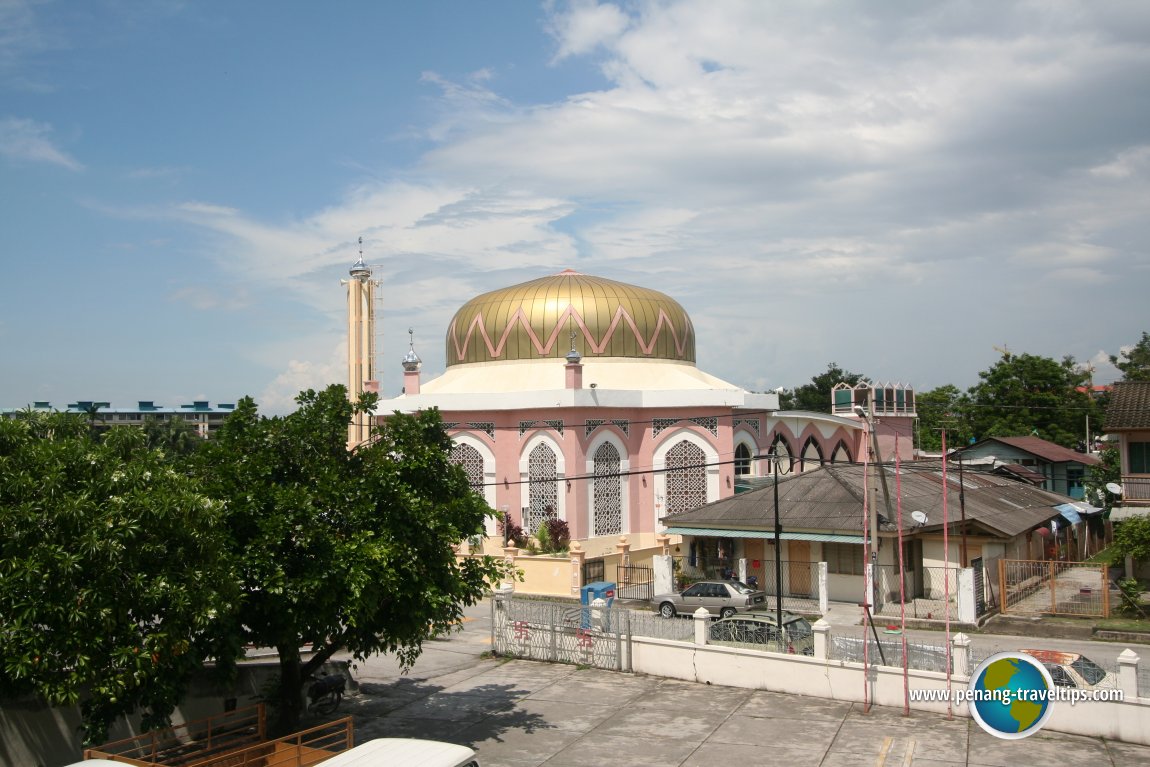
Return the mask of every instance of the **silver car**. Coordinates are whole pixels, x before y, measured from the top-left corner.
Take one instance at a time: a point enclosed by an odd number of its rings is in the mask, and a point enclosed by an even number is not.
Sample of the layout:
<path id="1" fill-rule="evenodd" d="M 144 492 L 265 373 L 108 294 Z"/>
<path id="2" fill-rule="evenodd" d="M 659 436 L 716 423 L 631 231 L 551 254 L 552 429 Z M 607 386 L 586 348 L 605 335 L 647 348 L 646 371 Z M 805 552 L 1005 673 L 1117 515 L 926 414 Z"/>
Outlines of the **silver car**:
<path id="1" fill-rule="evenodd" d="M 741 582 L 733 581 L 704 581 L 693 584 L 680 593 L 657 595 L 652 599 L 652 603 L 664 618 L 673 618 L 680 612 L 693 613 L 701 607 L 722 618 L 726 618 L 738 612 L 751 610 L 766 604 L 766 592 L 755 590 Z"/>

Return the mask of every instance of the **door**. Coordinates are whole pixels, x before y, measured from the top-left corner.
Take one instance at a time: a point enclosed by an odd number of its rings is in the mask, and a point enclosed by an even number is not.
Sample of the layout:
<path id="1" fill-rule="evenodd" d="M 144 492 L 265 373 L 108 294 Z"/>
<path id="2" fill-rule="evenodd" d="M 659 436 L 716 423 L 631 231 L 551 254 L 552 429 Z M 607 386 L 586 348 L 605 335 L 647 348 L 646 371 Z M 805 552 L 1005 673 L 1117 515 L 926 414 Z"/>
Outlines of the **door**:
<path id="1" fill-rule="evenodd" d="M 793 595 L 809 596 L 811 592 L 811 582 L 810 543 L 805 541 L 788 541 L 789 571 L 788 594 Z"/>

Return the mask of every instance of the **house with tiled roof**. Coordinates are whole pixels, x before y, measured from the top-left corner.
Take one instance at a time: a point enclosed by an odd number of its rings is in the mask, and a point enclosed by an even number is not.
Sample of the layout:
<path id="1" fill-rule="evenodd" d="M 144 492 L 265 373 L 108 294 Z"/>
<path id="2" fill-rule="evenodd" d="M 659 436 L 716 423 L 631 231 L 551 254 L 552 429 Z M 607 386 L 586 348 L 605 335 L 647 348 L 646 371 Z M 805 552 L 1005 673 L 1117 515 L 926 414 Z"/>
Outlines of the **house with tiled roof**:
<path id="1" fill-rule="evenodd" d="M 1093 455 L 1078 452 L 1035 436 L 1018 436 L 1014 437 L 990 437 L 955 452 L 954 458 L 973 463 L 986 463 L 1027 481 L 1031 481 L 1048 491 L 1068 496 L 1077 500 L 1083 500 L 1085 483 L 1091 469 L 1100 464 L 1100 459 Z"/>
<path id="2" fill-rule="evenodd" d="M 1107 433 L 1118 437 L 1118 446 L 1120 457 L 1122 498 L 1116 505 L 1112 519 L 1120 518 L 1124 512 L 1150 513 L 1150 382 L 1121 382 L 1114 384 L 1105 418 L 1105 429 Z"/>

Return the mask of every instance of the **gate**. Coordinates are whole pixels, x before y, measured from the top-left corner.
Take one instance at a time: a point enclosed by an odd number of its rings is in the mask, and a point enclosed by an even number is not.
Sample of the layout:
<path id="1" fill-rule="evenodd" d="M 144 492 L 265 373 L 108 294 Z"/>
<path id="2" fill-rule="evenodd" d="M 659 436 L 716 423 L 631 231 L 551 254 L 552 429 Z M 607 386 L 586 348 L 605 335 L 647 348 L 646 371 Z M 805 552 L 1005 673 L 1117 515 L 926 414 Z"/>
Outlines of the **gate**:
<path id="1" fill-rule="evenodd" d="M 783 580 L 783 588 L 779 589 L 776 585 L 775 561 L 767 560 L 752 560 L 747 567 L 747 584 L 768 594 L 768 605 L 773 609 L 776 596 L 782 591 L 782 605 L 784 609 L 807 614 L 819 614 L 818 577 L 814 562 L 806 561 L 781 561 L 781 572 Z"/>
<path id="2" fill-rule="evenodd" d="M 497 655 L 543 661 L 568 663 L 618 671 L 630 671 L 630 660 L 624 658 L 624 643 L 629 634 L 629 611 L 616 608 L 597 608 L 573 606 L 567 603 L 539 601 L 510 597 L 498 597 L 492 601 L 492 649 Z"/>
<path id="3" fill-rule="evenodd" d="M 616 597 L 620 599 L 650 601 L 653 596 L 654 569 L 650 566 L 634 565 L 618 565 L 616 576 Z"/>
<path id="4" fill-rule="evenodd" d="M 605 579 L 605 561 L 602 559 L 594 559 L 592 560 L 585 560 L 582 565 L 582 584 L 600 582 Z"/>
<path id="5" fill-rule="evenodd" d="M 1109 617 L 1109 589 L 1108 566 L 1082 562 L 1003 560 L 998 563 L 1002 613 L 1044 614 Z"/>

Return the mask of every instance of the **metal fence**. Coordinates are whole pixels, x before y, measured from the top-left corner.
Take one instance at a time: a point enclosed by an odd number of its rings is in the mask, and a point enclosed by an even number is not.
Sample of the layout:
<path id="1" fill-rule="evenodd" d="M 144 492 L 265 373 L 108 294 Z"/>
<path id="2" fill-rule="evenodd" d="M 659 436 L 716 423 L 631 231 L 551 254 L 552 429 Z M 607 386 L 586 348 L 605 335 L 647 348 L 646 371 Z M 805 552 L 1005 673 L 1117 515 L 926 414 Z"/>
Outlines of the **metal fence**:
<path id="1" fill-rule="evenodd" d="M 617 565 L 616 570 L 616 597 L 620 599 L 650 601 L 653 597 L 654 571 L 653 567 L 640 565 Z"/>
<path id="2" fill-rule="evenodd" d="M 1108 565 L 1080 562 L 1009 560 L 1004 559 L 999 562 L 999 576 L 1001 597 L 1001 609 L 1002 613 L 1049 614 L 1109 617 L 1110 603 Z"/>
<path id="3" fill-rule="evenodd" d="M 947 647 L 908 640 L 906 654 L 908 667 L 920 670 L 943 672 L 947 670 Z M 901 638 L 881 638 L 877 644 L 872 637 L 867 637 L 865 641 L 868 664 L 901 668 L 903 664 L 903 643 Z M 860 637 L 832 636 L 828 649 L 828 659 L 860 663 L 864 661 L 864 639 Z M 953 672 L 953 656 L 950 663 Z"/>
<path id="4" fill-rule="evenodd" d="M 957 607 L 958 591 L 958 568 L 949 567 L 920 567 L 903 572 L 906 617 L 925 619 L 943 619 L 946 610 L 948 589 L 951 614 L 956 620 L 958 613 Z M 878 565 L 875 570 L 876 592 L 877 596 L 875 614 L 887 616 L 897 616 L 901 614 L 898 566 Z"/>
<path id="5" fill-rule="evenodd" d="M 782 577 L 782 588 L 777 588 L 776 563 L 772 560 L 756 560 L 747 567 L 747 584 L 766 592 L 773 599 L 768 599 L 767 607 L 775 607 L 774 597 L 782 593 L 782 608 L 795 612 L 810 614 L 819 614 L 818 577 L 818 564 L 808 561 L 791 561 L 785 560 L 779 563 Z"/>
<path id="6" fill-rule="evenodd" d="M 656 612 L 628 611 L 627 620 L 631 635 L 676 641 L 693 641 L 694 635 L 694 620 L 689 616 L 678 616 L 672 619 L 665 619 Z"/>
<path id="7" fill-rule="evenodd" d="M 492 599 L 492 648 L 497 655 L 544 661 L 570 663 L 626 672 L 623 645 L 631 631 L 629 611 L 618 608 L 597 608 L 574 606 L 569 603 L 511 598 Z"/>

